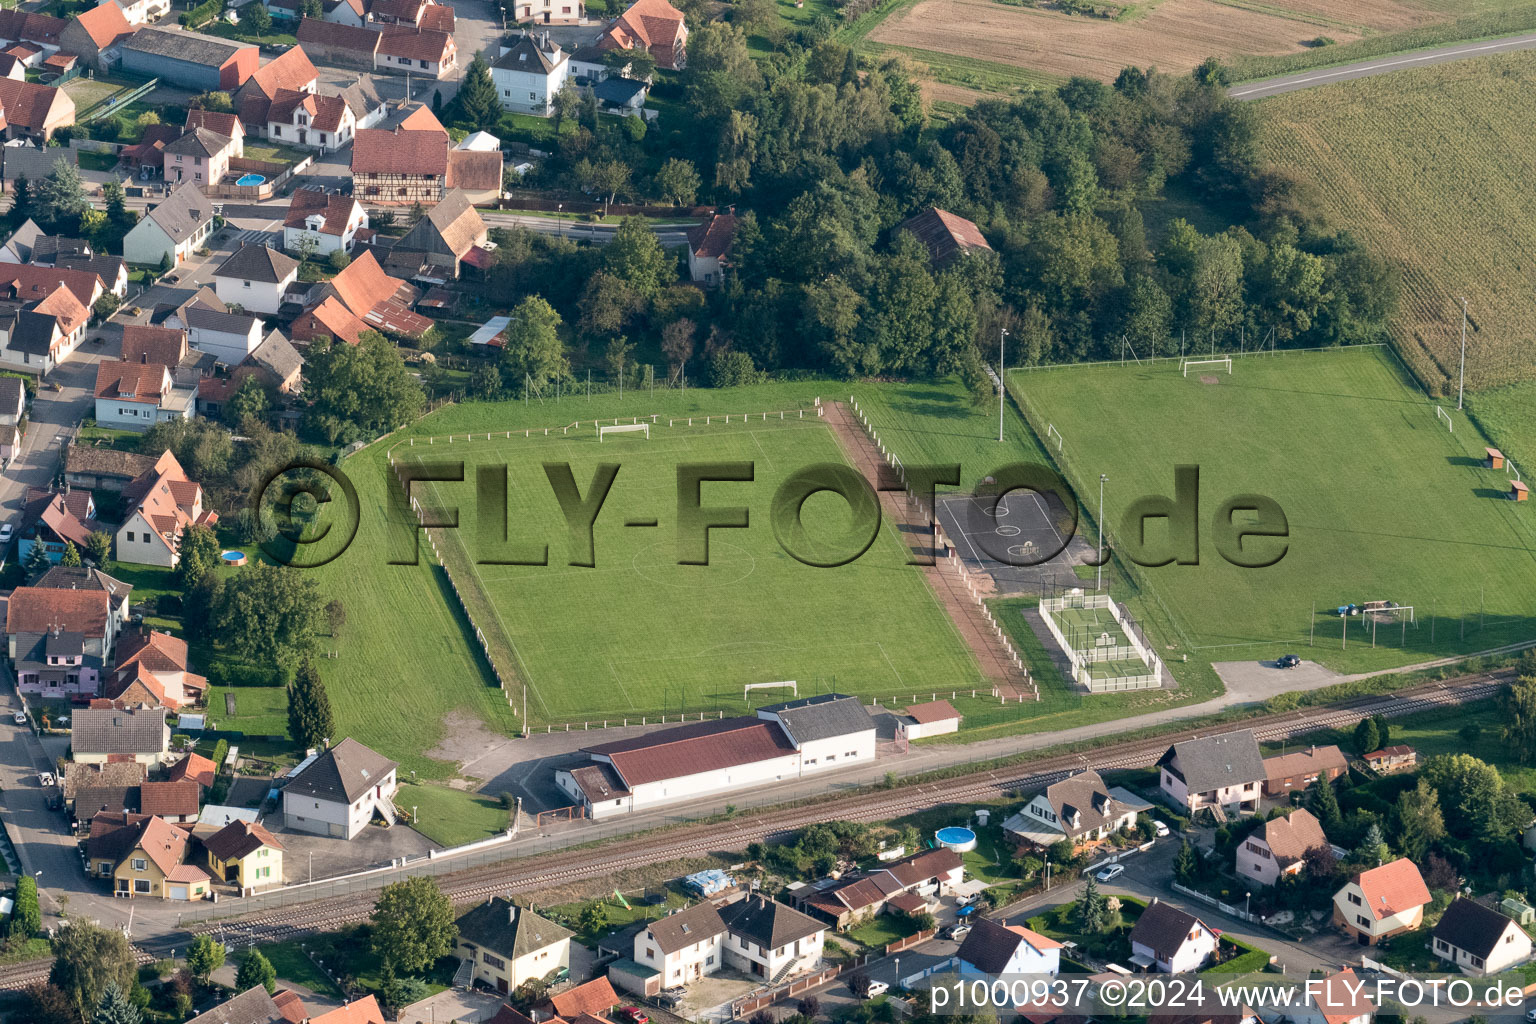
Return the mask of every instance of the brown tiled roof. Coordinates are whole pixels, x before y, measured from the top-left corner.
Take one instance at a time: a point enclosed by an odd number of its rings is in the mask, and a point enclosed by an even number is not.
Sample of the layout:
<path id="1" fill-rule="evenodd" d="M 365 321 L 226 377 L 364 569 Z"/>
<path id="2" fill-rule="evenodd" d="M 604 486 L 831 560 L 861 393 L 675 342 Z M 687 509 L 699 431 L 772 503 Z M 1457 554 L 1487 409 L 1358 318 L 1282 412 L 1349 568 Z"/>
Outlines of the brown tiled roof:
<path id="1" fill-rule="evenodd" d="M 641 43 L 645 49 L 660 46 L 664 47 L 673 45 L 684 24 L 684 15 L 665 0 L 638 0 L 617 19 L 609 31 L 621 48 L 632 48 L 635 42 Z"/>
<path id="2" fill-rule="evenodd" d="M 295 45 L 261 67 L 249 79 L 270 97 L 275 97 L 280 90 L 290 90 L 301 91 L 316 84 L 318 72 L 301 45 Z"/>
<path id="3" fill-rule="evenodd" d="M 57 46 L 57 37 L 68 24 L 67 20 L 36 13 L 26 13 L 16 9 L 0 10 L 0 38 L 26 40 Z"/>
<path id="4" fill-rule="evenodd" d="M 176 367 L 187 352 L 187 336 L 185 330 L 143 325 L 130 324 L 123 327 L 122 346 L 122 360 L 131 363 L 156 363 Z"/>
<path id="5" fill-rule="evenodd" d="M 278 1007 L 285 1024 L 303 1024 L 309 1018 L 309 1013 L 297 993 L 291 990 L 283 989 L 272 994 L 271 998 L 274 1005 Z"/>
<path id="6" fill-rule="evenodd" d="M 426 5 L 422 11 L 419 23 L 421 28 L 451 34 L 456 30 L 455 12 L 451 4 L 439 4 L 435 3 Z"/>
<path id="7" fill-rule="evenodd" d="M 94 397 L 101 399 L 159 403 L 169 383 L 169 370 L 164 364 L 113 361 L 99 363 Z"/>
<path id="8" fill-rule="evenodd" d="M 437 63 L 446 63 L 455 48 L 453 36 L 445 32 L 408 26 L 386 25 L 381 27 L 382 35 L 378 49 L 378 53 Z"/>
<path id="9" fill-rule="evenodd" d="M 77 300 L 76 307 L 83 309 L 95 301 L 101 290 L 101 282 L 96 274 L 56 267 L 6 264 L 0 267 L 0 285 L 9 288 L 17 301 L 42 300 L 58 291 L 68 291 Z M 9 111 L 9 103 L 4 106 Z"/>
<path id="10" fill-rule="evenodd" d="M 449 139 L 446 132 L 397 129 L 365 129 L 355 132 L 351 170 L 355 174 L 393 174 L 400 173 L 446 175 L 448 168 Z"/>
<path id="11" fill-rule="evenodd" d="M 1362 872 L 1356 879 L 1365 897 L 1365 901 L 1374 918 L 1379 920 L 1428 903 L 1431 898 L 1417 866 L 1406 858 L 1400 858 L 1384 865 Z"/>
<path id="12" fill-rule="evenodd" d="M 318 213 L 324 217 L 324 223 L 320 229 L 320 233 L 342 236 L 357 204 L 354 197 L 330 194 L 321 189 L 300 188 L 293 191 L 284 227 L 303 228 L 308 217 Z"/>
<path id="13" fill-rule="evenodd" d="M 1328 745 L 1263 759 L 1267 782 L 1299 776 L 1314 774 L 1336 769 L 1341 771 L 1347 767 L 1347 760 L 1337 745 Z"/>
<path id="14" fill-rule="evenodd" d="M 447 135 L 446 129 L 426 105 L 417 104 L 411 112 L 399 122 L 399 127 L 405 131 L 437 131 Z"/>
<path id="15" fill-rule="evenodd" d="M 345 101 L 340 96 L 318 95 L 290 90 L 280 90 L 272 102 L 266 116 L 267 120 L 287 124 L 292 122 L 295 110 L 302 108 L 310 115 L 311 125 L 315 130 L 331 132 L 340 130 L 342 119 L 347 109 Z"/>
<path id="16" fill-rule="evenodd" d="M 169 769 L 168 777 L 172 782 L 187 779 L 193 780 L 205 787 L 211 787 L 216 777 L 216 767 L 210 759 L 194 753 L 189 753 Z"/>
<path id="17" fill-rule="evenodd" d="M 717 908 L 711 903 L 703 902 L 651 922 L 647 929 L 663 955 L 681 950 L 725 931 L 726 927 Z"/>
<path id="18" fill-rule="evenodd" d="M 905 714 L 920 724 L 926 724 L 959 719 L 961 716 L 948 700 L 937 700 L 929 702 L 908 706 L 904 710 Z"/>
<path id="19" fill-rule="evenodd" d="M 938 208 L 928 208 L 904 222 L 897 229 L 910 232 L 929 249 L 932 258 L 935 263 L 944 263 L 967 250 L 976 249 L 991 250 L 989 245 L 977 226 L 973 222 Z"/>
<path id="20" fill-rule="evenodd" d="M 631 789 L 638 785 L 741 765 L 791 754 L 795 748 L 778 724 L 762 719 L 741 717 L 685 725 L 661 730 L 645 736 L 584 748 L 589 754 L 602 756 L 611 761 L 622 780 Z"/>
<path id="21" fill-rule="evenodd" d="M 1363 993 L 1362 983 L 1358 981 L 1352 969 L 1347 967 L 1323 980 L 1320 995 L 1312 1000 L 1317 1004 L 1327 1024 L 1343 1024 L 1360 1016 L 1374 1014 L 1376 1008 Z"/>
<path id="22" fill-rule="evenodd" d="M 1414 749 L 1407 745 L 1394 745 L 1365 754 L 1364 759 L 1369 761 L 1409 755 L 1414 753 Z"/>
<path id="23" fill-rule="evenodd" d="M 184 816 L 197 814 L 200 804 L 201 788 L 195 780 L 188 779 L 179 781 L 147 782 L 141 785 L 141 809 L 144 814 L 167 816 Z"/>
<path id="24" fill-rule="evenodd" d="M 473 191 L 500 191 L 503 172 L 503 158 L 500 149 L 485 151 L 453 150 L 449 151 L 445 186 L 450 189 L 465 189 Z"/>
<path id="25" fill-rule="evenodd" d="M 132 34 L 133 30 L 120 8 L 113 0 L 107 0 L 96 7 L 79 14 L 76 19 L 98 50 L 107 48 L 124 36 Z"/>
<path id="26" fill-rule="evenodd" d="M 883 870 L 887 871 L 904 886 L 911 886 L 954 870 L 963 863 L 959 854 L 949 848 L 939 848 L 919 852 L 886 865 Z"/>
<path id="27" fill-rule="evenodd" d="M 727 905 L 720 910 L 720 916 L 730 931 L 769 949 L 778 949 L 798 940 L 809 938 L 825 930 L 825 924 L 775 900 L 759 895 Z"/>
<path id="28" fill-rule="evenodd" d="M 76 444 L 71 446 L 66 456 L 65 473 L 75 474 L 116 476 L 131 479 L 140 475 L 155 464 L 155 460 L 147 455 L 111 449 Z"/>
<path id="29" fill-rule="evenodd" d="M 691 228 L 688 233 L 688 243 L 695 256 L 708 257 L 721 257 L 727 255 L 730 249 L 736 228 L 737 218 L 731 214 L 716 214 L 708 220 Z"/>
<path id="30" fill-rule="evenodd" d="M 375 996 L 371 994 L 325 1013 L 310 1018 L 309 1024 L 385 1024 L 385 1019 L 377 1003 Z"/>
<path id="31" fill-rule="evenodd" d="M 370 251 L 365 253 L 354 260 L 328 283 L 329 287 L 344 306 L 360 319 L 376 305 L 394 298 L 404 282 L 386 275 Z"/>
<path id="32" fill-rule="evenodd" d="M 241 858 L 265 846 L 280 850 L 285 848 L 262 824 L 235 820 L 204 840 L 204 847 L 216 858 L 223 861 Z"/>
<path id="33" fill-rule="evenodd" d="M 1300 861 L 1309 850 L 1329 845 L 1318 819 L 1305 808 L 1294 810 L 1289 816 L 1272 819 L 1264 824 L 1264 840 L 1277 860 L 1284 866 Z"/>
<path id="34" fill-rule="evenodd" d="M 147 767 L 135 761 L 92 764 L 70 761 L 65 763 L 62 781 L 63 795 L 66 800 L 74 800 L 78 793 L 90 788 L 106 786 L 137 786 L 145 780 Z"/>
<path id="35" fill-rule="evenodd" d="M 583 1013 L 605 1014 L 618 1004 L 619 999 L 607 977 L 601 976 L 592 980 L 552 996 L 551 1003 L 557 1015 L 569 1019 Z"/>
<path id="36" fill-rule="evenodd" d="M 361 333 L 370 328 L 346 308 L 337 298 L 328 296 L 322 302 L 299 317 L 290 330 L 295 339 L 308 342 L 323 336 L 355 345 L 359 344 Z"/>
<path id="37" fill-rule="evenodd" d="M 220 136 L 231 138 L 244 134 L 244 126 L 238 115 L 232 112 L 225 112 L 196 108 L 188 108 L 184 126 L 189 129 L 201 127 Z"/>
<path id="38" fill-rule="evenodd" d="M 105 592 L 98 590 L 65 590 L 49 588 L 19 587 L 12 592 L 7 605 L 6 633 L 10 635 L 24 632 L 44 633 L 57 626 L 89 636 L 104 636 L 109 618 L 111 601 Z"/>
<path id="39" fill-rule="evenodd" d="M 71 334 L 87 322 L 90 315 L 89 309 L 66 287 L 59 287 L 32 307 L 32 313 L 52 316 L 65 336 Z M 95 275 L 91 275 L 93 281 L 97 280 Z"/>

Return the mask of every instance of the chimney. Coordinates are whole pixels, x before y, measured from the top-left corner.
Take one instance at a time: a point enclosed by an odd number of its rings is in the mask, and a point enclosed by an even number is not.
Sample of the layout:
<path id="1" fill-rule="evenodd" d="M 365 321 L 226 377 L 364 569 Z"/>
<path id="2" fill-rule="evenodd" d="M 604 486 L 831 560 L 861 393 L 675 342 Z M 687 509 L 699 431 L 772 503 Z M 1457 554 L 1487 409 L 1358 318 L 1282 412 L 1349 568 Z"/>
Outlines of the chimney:
<path id="1" fill-rule="evenodd" d="M 509 903 L 508 908 L 508 920 L 509 924 L 515 924 L 517 917 L 517 907 L 514 903 Z"/>

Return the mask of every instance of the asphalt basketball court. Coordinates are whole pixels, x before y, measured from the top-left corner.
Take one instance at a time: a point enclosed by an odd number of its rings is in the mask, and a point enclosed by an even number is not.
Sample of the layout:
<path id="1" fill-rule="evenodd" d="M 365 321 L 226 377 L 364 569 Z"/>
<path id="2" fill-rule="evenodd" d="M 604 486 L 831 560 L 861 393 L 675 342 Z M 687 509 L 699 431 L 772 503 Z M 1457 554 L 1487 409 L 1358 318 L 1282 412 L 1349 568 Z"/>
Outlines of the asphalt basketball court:
<path id="1" fill-rule="evenodd" d="M 1041 494 L 1027 490 L 1015 490 L 994 501 L 991 497 L 976 498 L 968 494 L 954 494 L 938 498 L 936 514 L 943 530 L 970 572 L 991 575 L 998 593 L 1037 593 L 1043 584 L 1060 587 L 1080 585 L 1071 566 L 1093 555 L 1093 547 L 1080 536 L 1065 538 L 1057 525 L 1070 518 L 1064 504 L 1053 494 Z M 1077 530 L 1086 528 L 1080 517 Z"/>

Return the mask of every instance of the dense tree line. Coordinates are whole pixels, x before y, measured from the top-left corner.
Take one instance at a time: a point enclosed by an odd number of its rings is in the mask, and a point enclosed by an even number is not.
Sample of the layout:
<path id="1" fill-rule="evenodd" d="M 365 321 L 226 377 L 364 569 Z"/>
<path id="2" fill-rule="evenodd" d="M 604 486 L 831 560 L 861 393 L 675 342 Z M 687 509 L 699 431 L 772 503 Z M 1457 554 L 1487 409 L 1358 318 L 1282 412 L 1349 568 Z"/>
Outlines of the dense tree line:
<path id="1" fill-rule="evenodd" d="M 634 144 L 578 126 L 562 134 L 540 184 L 594 187 L 591 170 L 607 163 L 656 167 L 651 179 L 619 187 L 632 198 L 663 198 L 673 177 L 698 181 L 697 198 L 742 207 L 727 284 L 706 296 L 675 286 L 675 267 L 657 259 L 620 258 L 566 241 L 504 231 L 489 292 L 509 307 L 530 295 L 541 296 L 599 362 L 606 340 L 620 334 L 640 343 L 643 355 L 696 375 L 727 351 L 761 369 L 807 368 L 851 374 L 965 374 L 981 389 L 980 358 L 994 358 L 998 331 L 1008 329 L 1020 363 L 1117 358 L 1124 340 L 1139 356 L 1236 347 L 1240 336 L 1287 346 L 1325 346 L 1379 340 L 1397 294 L 1394 275 L 1355 240 L 1318 222 L 1299 183 L 1262 163 L 1259 108 L 1226 98 L 1218 65 L 1180 78 L 1127 67 L 1112 86 L 1084 78 L 1008 100 L 984 100 L 941 129 L 928 122 L 916 84 L 895 60 L 870 66 L 814 28 L 783 41 L 765 61 L 751 58 L 741 25 L 712 21 L 691 33 L 687 71 L 657 90 L 681 96 L 689 115 L 687 127 Z M 933 205 L 975 221 L 995 252 L 935 268 L 925 247 L 897 228 L 905 219 Z M 1193 221 L 1175 217 L 1149 230 L 1143 209 L 1190 210 Z"/>

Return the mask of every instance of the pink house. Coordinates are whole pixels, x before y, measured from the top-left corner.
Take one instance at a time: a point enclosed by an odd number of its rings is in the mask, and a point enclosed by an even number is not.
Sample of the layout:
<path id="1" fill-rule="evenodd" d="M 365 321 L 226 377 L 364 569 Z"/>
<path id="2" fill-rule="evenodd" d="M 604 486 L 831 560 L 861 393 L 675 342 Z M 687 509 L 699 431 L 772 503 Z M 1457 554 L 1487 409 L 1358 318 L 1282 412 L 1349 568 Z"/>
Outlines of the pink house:
<path id="1" fill-rule="evenodd" d="M 1235 869 L 1237 874 L 1264 886 L 1273 886 L 1284 876 L 1298 873 L 1301 869 L 1305 855 L 1311 849 L 1329 844 L 1317 818 L 1305 809 L 1298 809 L 1288 816 L 1273 819 L 1251 834 L 1237 849 Z"/>

